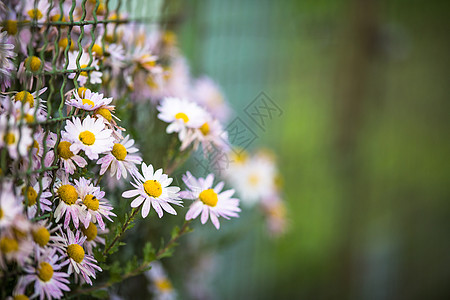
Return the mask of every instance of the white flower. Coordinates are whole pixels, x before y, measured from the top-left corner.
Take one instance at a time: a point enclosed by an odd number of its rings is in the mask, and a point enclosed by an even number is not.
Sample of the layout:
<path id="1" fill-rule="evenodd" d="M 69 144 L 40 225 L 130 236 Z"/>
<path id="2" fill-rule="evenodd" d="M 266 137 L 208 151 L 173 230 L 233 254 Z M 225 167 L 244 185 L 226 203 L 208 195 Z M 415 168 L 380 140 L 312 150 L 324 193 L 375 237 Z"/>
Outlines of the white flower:
<path id="1" fill-rule="evenodd" d="M 195 103 L 189 101 L 185 99 L 173 98 L 165 98 L 159 106 L 157 107 L 160 112 L 158 115 L 158 118 L 163 121 L 171 124 L 167 127 L 166 132 L 169 133 L 178 132 L 180 140 L 183 141 L 185 137 L 187 128 L 198 128 L 206 122 L 207 113 L 199 106 Z"/>
<path id="2" fill-rule="evenodd" d="M 192 100 L 207 108 L 208 111 L 216 118 L 223 122 L 227 121 L 230 115 L 231 110 L 228 104 L 225 100 L 222 92 L 217 84 L 209 77 L 204 76 L 194 81 L 194 87 L 193 91 Z"/>
<path id="3" fill-rule="evenodd" d="M 67 279 L 70 275 L 61 269 L 69 263 L 69 261 L 59 262 L 61 258 L 56 254 L 56 250 L 55 248 L 49 249 L 39 255 L 36 260 L 36 266 L 32 265 L 26 266 L 23 270 L 28 274 L 23 276 L 19 282 L 19 284 L 23 289 L 31 283 L 33 283 L 34 293 L 31 297 L 32 298 L 39 296 L 40 300 L 47 299 L 59 299 L 63 297 L 63 291 L 70 291 L 69 287 L 70 281 Z"/>
<path id="4" fill-rule="evenodd" d="M 55 222 L 59 222 L 59 220 L 65 215 L 64 224 L 64 228 L 68 228 L 71 218 L 75 228 L 78 228 L 79 224 L 79 220 L 84 221 L 86 213 L 85 208 L 80 205 L 79 197 L 78 193 L 76 189 L 73 185 L 69 183 L 67 178 L 63 177 L 63 179 L 59 183 L 55 185 L 55 189 L 57 197 L 60 201 L 54 213 L 55 218 Z"/>
<path id="5" fill-rule="evenodd" d="M 17 54 L 14 51 L 14 46 L 9 40 L 6 32 L 0 32 L 0 90 L 5 91 L 11 84 L 11 76 L 15 67 L 13 61 Z"/>
<path id="6" fill-rule="evenodd" d="M 65 245 L 65 252 L 70 263 L 68 270 L 68 274 L 72 274 L 74 272 L 79 275 L 81 275 L 88 284 L 92 285 L 91 277 L 96 278 L 96 271 L 103 271 L 100 267 L 96 265 L 97 262 L 92 255 L 86 254 L 82 246 L 85 240 L 86 240 L 86 236 L 83 236 L 80 231 L 77 231 L 75 235 L 69 228 L 67 231 L 67 235 L 68 236 L 64 235 L 65 239 L 64 243 Z"/>
<path id="7" fill-rule="evenodd" d="M 264 198 L 276 192 L 276 187 L 275 182 L 277 174 L 277 170 L 273 160 L 268 156 L 264 154 L 257 154 L 242 161 L 236 161 L 236 163 L 232 163 L 226 171 L 226 176 L 232 185 L 236 190 L 240 196 L 244 204 L 252 205 Z"/>
<path id="8" fill-rule="evenodd" d="M 219 229 L 220 225 L 218 217 L 223 217 L 227 219 L 231 217 L 239 217 L 238 212 L 240 212 L 239 203 L 239 199 L 232 197 L 235 191 L 233 190 L 222 191 L 224 183 L 220 182 L 213 188 L 214 175 L 210 174 L 205 178 L 194 178 L 190 172 L 187 172 L 182 178 L 188 189 L 179 193 L 182 198 L 194 200 L 194 202 L 190 207 L 186 215 L 186 220 L 196 219 L 201 213 L 201 223 L 205 224 L 209 217 L 216 228 Z"/>
<path id="9" fill-rule="evenodd" d="M 136 174 L 135 183 L 130 183 L 136 188 L 122 193 L 122 197 L 127 198 L 131 198 L 137 196 L 131 203 L 131 207 L 135 208 L 141 206 L 143 202 L 142 215 L 143 219 L 149 214 L 151 205 L 154 208 L 160 218 L 163 216 L 163 210 L 171 214 L 176 215 L 176 211 L 168 204 L 182 205 L 178 194 L 180 187 L 168 186 L 172 183 L 173 179 L 164 174 L 162 169 L 158 169 L 155 173 L 151 164 L 147 167 L 146 163 L 142 163 L 142 170 L 143 176 L 139 173 Z"/>
<path id="10" fill-rule="evenodd" d="M 81 156 L 74 153 L 70 150 L 72 143 L 66 140 L 62 140 L 58 145 L 57 150 L 59 156 L 61 160 L 60 161 L 61 166 L 64 170 L 66 173 L 73 174 L 77 167 L 76 168 L 75 164 L 79 166 L 80 168 L 84 168 L 87 164 L 86 160 L 82 157 Z"/>
<path id="11" fill-rule="evenodd" d="M 130 172 L 130 174 L 134 174 L 138 173 L 138 168 L 137 170 L 136 164 L 140 164 L 142 162 L 142 158 L 138 155 L 132 155 L 140 150 L 135 147 L 133 147 L 134 143 L 134 139 L 129 139 L 129 135 L 128 135 L 118 143 L 114 143 L 113 150 L 105 156 L 101 158 L 96 162 L 101 165 L 100 175 L 103 175 L 109 167 L 111 177 L 115 175 L 118 181 L 123 175 L 123 178 L 127 178 L 127 172 Z"/>
<path id="12" fill-rule="evenodd" d="M 194 146 L 194 150 L 196 150 L 201 143 L 205 155 L 212 152 L 217 152 L 221 153 L 228 152 L 230 148 L 228 140 L 228 133 L 224 130 L 222 126 L 218 120 L 208 118 L 199 128 L 191 129 L 187 131 L 185 139 L 183 141 L 180 149 L 183 151 L 192 143 Z"/>
<path id="13" fill-rule="evenodd" d="M 6 147 L 11 158 L 17 159 L 19 155 L 25 157 L 27 154 L 30 146 L 33 144 L 32 133 L 31 129 L 24 125 L 18 126 L 15 121 L 13 117 L 9 118 L 8 116 L 4 115 L 0 115 L 0 148 Z"/>
<path id="14" fill-rule="evenodd" d="M 149 286 L 149 290 L 154 293 L 155 299 L 162 300 L 169 300 L 176 299 L 176 292 L 162 265 L 159 261 L 154 261 L 150 264 L 152 268 L 145 273 L 146 277 L 151 281 L 151 285 Z"/>
<path id="15" fill-rule="evenodd" d="M 52 197 L 52 193 L 47 190 L 50 184 L 51 179 L 47 177 L 43 177 L 41 181 L 42 185 L 42 192 L 38 198 L 38 196 L 41 190 L 39 181 L 35 182 L 34 185 L 23 186 L 20 191 L 20 195 L 21 195 L 19 199 L 26 205 L 27 203 L 27 214 L 30 219 L 36 216 L 37 208 L 37 203 L 39 200 L 40 209 L 41 213 L 47 211 L 51 211 L 52 202 L 48 198 Z"/>
<path id="16" fill-rule="evenodd" d="M 113 150 L 114 139 L 111 135 L 113 131 L 105 128 L 105 125 L 102 119 L 95 119 L 88 116 L 81 122 L 80 118 L 72 118 L 72 121 L 67 121 L 65 128 L 65 132 L 61 133 L 63 137 L 72 143 L 69 149 L 74 153 L 78 153 L 79 150 L 83 150 L 90 160 L 98 159 L 98 154 Z"/>
<path id="17" fill-rule="evenodd" d="M 91 58 L 88 52 L 85 52 L 80 55 L 79 64 L 80 68 L 94 67 L 95 70 L 89 71 L 81 71 L 77 79 L 77 80 L 81 86 L 85 85 L 90 76 L 90 83 L 93 84 L 101 83 L 102 72 L 98 71 L 99 69 L 98 62 L 96 58 L 92 56 L 92 62 L 90 63 Z M 78 70 L 77 63 L 77 58 L 80 52 L 68 52 L 68 59 L 69 61 L 67 69 L 71 70 Z M 69 73 L 68 77 L 71 79 L 75 78 L 76 73 Z"/>
<path id="18" fill-rule="evenodd" d="M 11 225 L 18 215 L 21 215 L 23 207 L 18 199 L 16 199 L 13 189 L 13 182 L 5 180 L 0 185 L 0 227 L 1 229 L 9 227 Z"/>
<path id="19" fill-rule="evenodd" d="M 101 191 L 99 187 L 95 187 L 90 181 L 82 177 L 78 180 L 75 180 L 77 191 L 79 196 L 82 200 L 82 205 L 86 206 L 86 216 L 82 221 L 86 229 L 88 227 L 90 222 L 97 222 L 102 230 L 106 229 L 103 221 L 102 216 L 112 222 L 111 216 L 117 216 L 111 212 L 113 208 L 106 199 L 103 199 L 105 192 Z"/>
<path id="20" fill-rule="evenodd" d="M 42 0 L 35 2 L 37 1 L 31 0 L 26 0 L 24 5 L 23 8 L 23 14 L 27 20 L 42 20 L 46 18 L 47 17 L 47 13 L 50 7 L 48 0 Z"/>
<path id="21" fill-rule="evenodd" d="M 88 89 L 82 90 L 81 96 L 77 90 L 74 90 L 73 94 L 74 98 L 66 100 L 66 105 L 72 106 L 78 108 L 88 111 L 92 111 L 97 109 L 102 106 L 110 104 L 114 98 L 104 98 L 102 93 L 95 93 Z"/>

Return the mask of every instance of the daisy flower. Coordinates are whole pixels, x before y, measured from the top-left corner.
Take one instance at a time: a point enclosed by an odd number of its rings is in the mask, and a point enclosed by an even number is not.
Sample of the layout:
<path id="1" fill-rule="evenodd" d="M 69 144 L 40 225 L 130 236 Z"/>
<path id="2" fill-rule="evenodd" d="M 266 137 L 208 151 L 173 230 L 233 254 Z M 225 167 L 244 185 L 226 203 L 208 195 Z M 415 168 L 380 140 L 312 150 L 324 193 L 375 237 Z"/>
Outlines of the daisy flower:
<path id="1" fill-rule="evenodd" d="M 182 206 L 178 193 L 180 189 L 179 187 L 169 186 L 172 183 L 173 179 L 164 174 L 162 169 L 158 169 L 155 173 L 152 164 L 148 166 L 144 163 L 142 163 L 142 175 L 138 172 L 135 178 L 135 183 L 130 183 L 136 188 L 132 190 L 126 191 L 121 196 L 125 198 L 131 198 L 137 196 L 131 203 L 131 207 L 135 208 L 141 206 L 143 202 L 142 215 L 144 219 L 149 213 L 152 205 L 160 218 L 163 216 L 163 210 L 171 214 L 176 215 L 176 211 L 168 204 L 173 204 Z"/>
<path id="2" fill-rule="evenodd" d="M 74 98 L 66 100 L 66 105 L 72 106 L 83 110 L 90 111 L 96 110 L 102 106 L 108 105 L 112 102 L 113 98 L 104 98 L 102 94 L 93 92 L 89 89 L 83 89 L 80 97 L 80 92 L 74 89 L 73 94 Z"/>
<path id="3" fill-rule="evenodd" d="M 15 67 L 13 61 L 17 54 L 14 51 L 14 45 L 10 42 L 6 32 L 0 32 L 0 91 L 4 91 L 11 86 L 11 76 Z"/>
<path id="4" fill-rule="evenodd" d="M 193 129 L 188 130 L 180 148 L 183 152 L 191 143 L 194 145 L 194 150 L 197 150 L 198 146 L 201 144 L 205 155 L 214 151 L 224 152 L 228 152 L 229 148 L 228 138 L 228 134 L 223 128 L 219 121 L 211 118 L 207 118 L 203 124 L 199 128 Z"/>
<path id="5" fill-rule="evenodd" d="M 34 293 L 30 298 L 34 298 L 39 296 L 40 300 L 47 299 L 59 299 L 63 297 L 63 291 L 67 292 L 71 290 L 68 286 L 71 282 L 67 279 L 70 275 L 61 269 L 69 263 L 69 261 L 60 262 L 61 258 L 56 253 L 56 249 L 50 249 L 42 253 L 36 258 L 36 265 L 25 266 L 24 271 L 28 274 L 23 276 L 20 283 L 24 288 L 30 284 L 34 283 L 33 285 L 34 289 Z"/>
<path id="6" fill-rule="evenodd" d="M 40 110 L 44 111 L 45 113 L 45 107 L 44 102 L 45 102 L 40 96 L 47 91 L 47 87 L 45 87 L 32 93 L 26 90 L 23 90 L 19 92 L 15 92 L 14 96 L 11 98 L 16 102 L 20 101 L 24 104 L 29 104 L 29 108 L 34 108 L 36 105 L 36 101 L 39 105 L 38 106 Z M 37 112 L 41 113 L 43 112 L 39 111 Z"/>
<path id="7" fill-rule="evenodd" d="M 23 266 L 30 258 L 30 256 L 33 250 L 33 246 L 31 240 L 26 238 L 20 238 L 8 232 L 3 232 L 0 236 L 0 268 L 5 270 L 6 262 L 17 262 L 19 266 Z"/>
<path id="8" fill-rule="evenodd" d="M 107 219 L 112 222 L 111 216 L 117 216 L 111 211 L 113 208 L 106 199 L 103 199 L 105 192 L 101 191 L 99 187 L 95 187 L 90 181 L 82 177 L 78 180 L 75 180 L 75 182 L 77 189 L 79 195 L 82 200 L 82 204 L 86 207 L 86 215 L 83 221 L 84 227 L 87 228 L 90 222 L 98 222 L 101 229 L 105 230 L 105 225 L 102 218 L 103 216 Z"/>
<path id="9" fill-rule="evenodd" d="M 0 148 L 6 147 L 11 158 L 17 159 L 19 155 L 24 157 L 27 155 L 29 148 L 33 143 L 33 140 L 31 134 L 32 133 L 31 129 L 26 126 L 17 126 L 15 120 L 5 115 L 0 115 Z"/>
<path id="10" fill-rule="evenodd" d="M 235 164 L 230 164 L 230 167 L 226 171 L 225 175 L 236 190 L 240 196 L 244 204 L 251 206 L 268 195 L 275 193 L 277 188 L 276 184 L 277 172 L 273 159 L 266 155 L 262 154 L 257 154 L 253 156 Z"/>
<path id="11" fill-rule="evenodd" d="M 22 213 L 23 208 L 18 199 L 16 199 L 13 189 L 13 185 L 12 181 L 8 181 L 4 180 L 0 185 L 0 228 L 3 229 L 8 227 L 12 224 L 16 217 Z"/>
<path id="12" fill-rule="evenodd" d="M 51 211 L 52 202 L 48 198 L 52 198 L 52 192 L 46 191 L 50 185 L 51 179 L 47 177 L 43 177 L 41 181 L 42 183 L 42 192 L 38 199 L 38 196 L 41 190 L 40 185 L 38 180 L 34 185 L 23 186 L 21 190 L 19 199 L 23 202 L 24 205 L 27 205 L 27 215 L 29 218 L 33 218 L 36 216 L 37 208 L 37 200 L 39 202 L 41 213 L 47 211 Z"/>
<path id="13" fill-rule="evenodd" d="M 208 111 L 212 113 L 213 116 L 223 122 L 227 121 L 231 113 L 231 110 L 223 95 L 223 93 L 218 85 L 210 78 L 206 76 L 204 76 L 194 81 L 192 100 L 207 108 Z"/>
<path id="14" fill-rule="evenodd" d="M 61 226 L 57 225 L 51 229 L 52 223 L 47 224 L 47 220 L 42 220 L 32 224 L 31 229 L 31 233 L 33 241 L 42 251 L 46 251 L 50 248 L 57 247 L 55 248 L 60 248 L 64 242 L 64 238 L 63 238 L 58 235 L 52 235 L 56 232 L 60 232 L 60 227 Z"/>
<path id="15" fill-rule="evenodd" d="M 73 153 L 70 149 L 72 143 L 66 140 L 63 140 L 58 144 L 57 151 L 60 158 L 60 163 L 65 172 L 70 174 L 74 174 L 74 171 L 78 168 L 74 165 L 76 164 L 78 167 L 83 168 L 87 165 L 87 163 L 85 159 L 79 155 Z"/>
<path id="16" fill-rule="evenodd" d="M 194 202 L 190 207 L 186 215 L 186 220 L 196 219 L 201 213 L 201 223 L 205 224 L 209 217 L 216 228 L 219 229 L 220 225 L 218 217 L 223 217 L 227 219 L 231 217 L 239 217 L 238 212 L 240 212 L 239 203 L 239 199 L 233 198 L 232 197 L 235 191 L 233 189 L 225 191 L 222 191 L 224 183 L 220 182 L 213 188 L 214 175 L 210 174 L 205 178 L 194 178 L 190 172 L 187 172 L 182 178 L 188 189 L 179 193 L 182 198 L 194 200 Z"/>
<path id="17" fill-rule="evenodd" d="M 93 222 L 90 222 L 88 227 L 80 227 L 81 232 L 83 233 L 86 238 L 86 239 L 83 245 L 85 248 L 87 253 L 92 255 L 93 253 L 93 249 L 98 247 L 99 243 L 105 245 L 105 238 L 102 237 L 98 234 L 106 234 L 110 231 L 107 229 L 103 230 L 98 228 L 97 227 Z"/>
<path id="18" fill-rule="evenodd" d="M 177 294 L 161 263 L 158 261 L 153 261 L 150 265 L 151 269 L 145 272 L 145 276 L 151 281 L 151 285 L 149 287 L 150 292 L 154 293 L 155 299 L 162 300 L 169 300 L 176 299 Z"/>
<path id="19" fill-rule="evenodd" d="M 185 99 L 173 98 L 165 98 L 162 102 L 157 108 L 159 111 L 158 118 L 163 121 L 170 124 L 165 131 L 169 134 L 174 132 L 178 132 L 180 140 L 183 141 L 186 134 L 186 130 L 189 128 L 198 128 L 205 122 L 206 118 L 206 112 L 199 106 L 195 103 L 189 101 Z"/>
<path id="20" fill-rule="evenodd" d="M 94 57 L 92 57 L 92 62 L 90 63 L 91 58 L 88 52 L 85 52 L 81 54 L 79 61 L 80 68 L 94 67 L 95 70 L 89 71 L 81 71 L 77 79 L 78 83 L 82 86 L 86 85 L 89 76 L 90 78 L 90 83 L 93 84 L 101 83 L 102 81 L 101 76 L 102 78 L 102 72 L 98 71 L 99 67 L 97 59 Z M 68 59 L 69 61 L 67 69 L 72 70 L 78 70 L 77 63 L 77 58 L 80 52 L 68 52 Z M 77 73 L 69 73 L 69 79 L 74 79 Z"/>
<path id="21" fill-rule="evenodd" d="M 41 128 L 34 134 L 33 149 L 33 164 L 37 169 L 41 167 L 42 162 L 42 158 L 44 154 L 45 149 L 44 167 L 49 167 L 52 163 L 54 159 L 54 148 L 56 144 L 57 137 L 55 133 L 49 131 L 45 131 Z M 45 140 L 45 148 L 44 145 L 44 138 Z"/>
<path id="22" fill-rule="evenodd" d="M 103 271 L 100 267 L 96 265 L 97 262 L 92 255 L 86 254 L 82 246 L 86 239 L 86 236 L 82 236 L 82 234 L 78 230 L 75 235 L 69 228 L 67 231 L 67 235 L 64 235 L 65 239 L 64 244 L 65 252 L 69 261 L 68 275 L 74 273 L 81 276 L 88 284 L 92 285 L 91 277 L 95 279 L 96 277 L 96 271 Z"/>
<path id="23" fill-rule="evenodd" d="M 55 218 L 55 222 L 57 222 L 65 216 L 64 221 L 64 229 L 68 228 L 69 223 L 71 219 L 76 229 L 79 225 L 79 220 L 84 220 L 85 210 L 86 209 L 79 204 L 79 196 L 76 188 L 71 184 L 69 183 L 68 178 L 64 177 L 61 181 L 55 185 L 56 195 L 60 201 L 54 213 Z"/>
<path id="24" fill-rule="evenodd" d="M 102 119 L 97 119 L 87 116 L 82 123 L 80 118 L 72 118 L 72 121 L 68 120 L 65 128 L 65 132 L 61 133 L 63 137 L 72 143 L 69 149 L 74 153 L 78 153 L 79 150 L 83 150 L 90 160 L 98 159 L 98 154 L 113 150 L 114 138 L 111 136 L 112 130 L 106 129 Z"/>
<path id="25" fill-rule="evenodd" d="M 23 14 L 27 20 L 37 20 L 39 21 L 44 19 L 47 15 L 47 13 L 50 7 L 48 0 L 42 0 L 35 2 L 37 1 L 31 0 L 26 0 L 24 5 L 23 8 Z"/>
<path id="26" fill-rule="evenodd" d="M 133 154 L 139 151 L 134 145 L 134 140 L 129 138 L 129 135 L 128 135 L 118 143 L 114 143 L 113 149 L 105 156 L 99 159 L 96 163 L 101 165 L 100 175 L 103 175 L 109 168 L 111 177 L 115 175 L 118 181 L 122 177 L 127 179 L 127 172 L 134 174 L 139 173 L 136 164 L 141 164 L 142 159 L 139 155 Z"/>

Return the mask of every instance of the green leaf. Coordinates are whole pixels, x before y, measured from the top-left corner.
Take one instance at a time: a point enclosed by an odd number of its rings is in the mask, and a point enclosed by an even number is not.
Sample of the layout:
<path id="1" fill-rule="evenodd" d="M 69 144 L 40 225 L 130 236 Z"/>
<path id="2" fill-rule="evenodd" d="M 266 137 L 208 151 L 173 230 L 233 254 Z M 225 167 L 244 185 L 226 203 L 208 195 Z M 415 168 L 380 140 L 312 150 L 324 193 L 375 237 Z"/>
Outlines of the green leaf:
<path id="1" fill-rule="evenodd" d="M 156 251 L 153 247 L 151 243 L 152 242 L 147 242 L 144 247 L 143 250 L 143 258 L 144 262 L 149 263 L 152 261 L 154 261 L 156 258 Z"/>

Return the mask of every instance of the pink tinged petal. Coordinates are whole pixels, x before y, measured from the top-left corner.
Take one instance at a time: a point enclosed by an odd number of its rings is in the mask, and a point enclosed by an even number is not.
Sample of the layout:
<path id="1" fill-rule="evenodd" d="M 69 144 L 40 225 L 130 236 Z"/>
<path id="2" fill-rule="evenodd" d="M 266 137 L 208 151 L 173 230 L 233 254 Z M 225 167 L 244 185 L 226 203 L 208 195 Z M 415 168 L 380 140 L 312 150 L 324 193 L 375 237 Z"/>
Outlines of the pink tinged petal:
<path id="1" fill-rule="evenodd" d="M 203 207 L 202 213 L 201 216 L 201 223 L 204 224 L 205 224 L 208 219 L 209 211 L 207 207 Z"/>
<path id="2" fill-rule="evenodd" d="M 97 222 L 98 220 L 99 227 L 103 230 L 105 229 L 105 225 L 102 218 L 100 214 L 98 213 L 96 216 Z"/>
<path id="3" fill-rule="evenodd" d="M 140 206 L 145 199 L 143 198 L 145 197 L 140 196 L 138 197 L 132 201 L 131 206 L 132 207 L 134 208 Z M 148 202 L 147 200 L 146 202 Z"/>
<path id="4" fill-rule="evenodd" d="M 160 205 L 159 205 L 158 201 L 154 200 L 156 201 L 152 201 L 152 205 L 155 210 L 157 213 L 160 219 L 161 217 L 162 219 L 163 213 L 163 212 Z"/>
<path id="5" fill-rule="evenodd" d="M 220 227 L 220 224 L 218 219 L 216 215 L 213 213 L 211 213 L 210 216 L 210 218 L 212 222 L 216 228 L 217 229 L 221 228 Z"/>
<path id="6" fill-rule="evenodd" d="M 130 198 L 134 197 L 138 195 L 140 195 L 140 191 L 138 190 L 128 190 L 130 191 L 126 191 L 122 193 L 122 197 L 126 198 Z"/>
<path id="7" fill-rule="evenodd" d="M 177 213 L 174 208 L 169 205 L 168 203 L 164 202 L 160 202 L 160 204 L 165 211 L 171 214 L 176 215 L 177 215 Z"/>
<path id="8" fill-rule="evenodd" d="M 142 209 L 142 217 L 144 218 L 149 214 L 150 210 L 150 201 L 151 203 L 150 199 L 147 199 L 147 201 L 145 201 Z"/>

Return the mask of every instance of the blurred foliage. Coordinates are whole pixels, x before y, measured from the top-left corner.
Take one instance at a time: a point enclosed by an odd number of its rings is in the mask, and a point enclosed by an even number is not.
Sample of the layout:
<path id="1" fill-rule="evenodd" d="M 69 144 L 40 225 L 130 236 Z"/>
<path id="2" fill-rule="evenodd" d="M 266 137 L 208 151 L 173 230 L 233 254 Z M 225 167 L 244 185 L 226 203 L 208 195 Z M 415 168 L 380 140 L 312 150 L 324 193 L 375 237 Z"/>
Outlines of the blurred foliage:
<path id="1" fill-rule="evenodd" d="M 259 138 L 253 146 L 268 144 L 278 153 L 289 207 L 290 232 L 280 240 L 271 240 L 265 236 L 260 220 L 255 221 L 250 211 L 245 212 L 235 229 L 250 227 L 251 232 L 222 250 L 215 250 L 218 260 L 226 266 L 217 268 L 218 275 L 211 283 L 217 299 L 428 299 L 449 299 L 450 257 L 450 184 L 448 118 L 450 29 L 448 1 L 329 1 L 238 1 L 192 1 L 181 9 L 185 20 L 181 29 L 180 43 L 191 62 L 194 73 L 207 73 L 220 83 L 239 116 L 248 121 L 243 110 L 261 90 L 265 92 L 285 111 L 281 118 L 273 119 L 265 131 L 255 128 Z"/>

